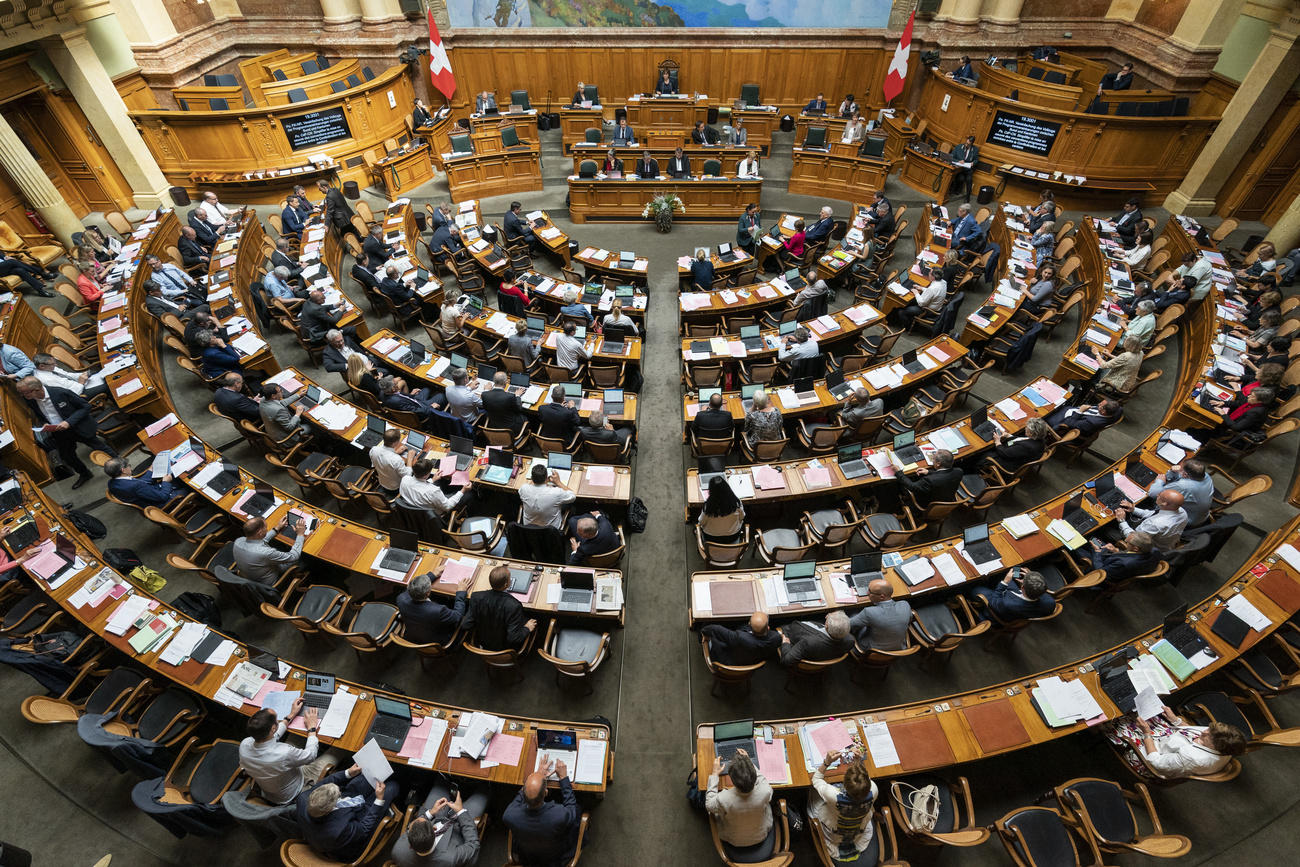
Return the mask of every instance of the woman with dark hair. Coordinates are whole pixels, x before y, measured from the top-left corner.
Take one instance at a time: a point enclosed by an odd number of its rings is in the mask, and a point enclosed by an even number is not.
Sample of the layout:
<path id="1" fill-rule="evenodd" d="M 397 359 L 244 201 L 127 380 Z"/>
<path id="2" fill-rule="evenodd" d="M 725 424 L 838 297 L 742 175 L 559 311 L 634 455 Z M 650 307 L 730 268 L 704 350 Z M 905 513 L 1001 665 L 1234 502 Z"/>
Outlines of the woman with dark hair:
<path id="1" fill-rule="evenodd" d="M 1125 716 L 1107 725 L 1103 733 L 1119 750 L 1121 758 L 1136 775 L 1144 778 L 1173 780 L 1212 774 L 1221 770 L 1236 756 L 1244 752 L 1247 738 L 1237 727 L 1215 721 L 1208 726 L 1191 726 L 1165 706 L 1159 716 L 1149 722 L 1134 715 Z"/>
<path id="2" fill-rule="evenodd" d="M 721 544 L 728 544 L 738 541 L 743 533 L 745 524 L 745 515 L 743 505 L 723 476 L 716 476 L 710 480 L 706 498 L 698 524 L 701 532 L 705 540 Z"/>
<path id="3" fill-rule="evenodd" d="M 719 837 L 725 844 L 735 847 L 757 846 L 767 840 L 772 831 L 773 821 L 770 806 L 773 790 L 744 749 L 739 749 L 728 764 L 727 771 L 732 786 L 720 791 L 718 786 L 723 767 L 721 759 L 715 755 L 706 793 L 705 805 L 707 812 L 715 817 Z"/>
<path id="4" fill-rule="evenodd" d="M 535 300 L 529 296 L 527 292 L 519 283 L 513 270 L 507 269 L 503 274 L 498 289 L 499 294 L 507 295 L 515 298 L 526 308 Z"/>
<path id="5" fill-rule="evenodd" d="M 857 864 L 859 855 L 871 846 L 874 828 L 872 819 L 874 800 L 877 794 L 877 788 L 861 758 L 851 756 L 841 784 L 833 784 L 825 781 L 825 774 L 831 764 L 842 757 L 840 751 L 833 750 L 828 752 L 814 774 L 808 806 L 809 815 L 820 823 L 822 835 L 819 842 L 830 857 L 830 863 L 839 867 L 850 867 Z"/>

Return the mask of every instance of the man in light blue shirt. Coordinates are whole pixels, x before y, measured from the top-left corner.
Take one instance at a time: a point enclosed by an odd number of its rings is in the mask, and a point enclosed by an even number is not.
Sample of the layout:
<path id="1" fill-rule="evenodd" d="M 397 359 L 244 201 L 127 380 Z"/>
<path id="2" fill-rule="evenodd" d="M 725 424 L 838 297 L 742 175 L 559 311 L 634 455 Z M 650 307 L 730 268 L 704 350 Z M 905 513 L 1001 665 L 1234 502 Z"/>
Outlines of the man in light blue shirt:
<path id="1" fill-rule="evenodd" d="M 290 276 L 289 268 L 283 266 L 279 266 L 264 275 L 262 282 L 263 288 L 274 298 L 285 300 L 291 300 L 296 297 L 287 282 Z"/>
<path id="2" fill-rule="evenodd" d="M 472 425 L 482 412 L 483 404 L 480 395 L 472 388 L 468 386 L 468 374 L 464 368 L 451 368 L 450 377 L 453 384 L 446 388 L 447 410 L 459 418 Z"/>
<path id="3" fill-rule="evenodd" d="M 1205 464 L 1198 460 L 1186 460 L 1182 464 L 1173 466 L 1164 477 L 1155 481 L 1149 490 L 1149 494 L 1153 499 L 1164 490 L 1177 491 L 1183 495 L 1183 509 L 1188 513 L 1188 527 L 1199 525 L 1205 521 L 1213 504 L 1215 489 L 1213 481 L 1206 468 Z"/>
<path id="4" fill-rule="evenodd" d="M 15 381 L 35 374 L 35 365 L 22 351 L 15 347 L 6 343 L 0 345 L 0 367 L 3 377 Z"/>
<path id="5" fill-rule="evenodd" d="M 173 300 L 189 295 L 196 295 L 196 281 L 184 271 L 173 264 L 163 263 L 161 259 L 155 255 L 148 255 L 145 260 L 151 267 L 151 277 L 160 287 L 165 298 Z M 199 298 L 200 303 L 204 300 Z"/>

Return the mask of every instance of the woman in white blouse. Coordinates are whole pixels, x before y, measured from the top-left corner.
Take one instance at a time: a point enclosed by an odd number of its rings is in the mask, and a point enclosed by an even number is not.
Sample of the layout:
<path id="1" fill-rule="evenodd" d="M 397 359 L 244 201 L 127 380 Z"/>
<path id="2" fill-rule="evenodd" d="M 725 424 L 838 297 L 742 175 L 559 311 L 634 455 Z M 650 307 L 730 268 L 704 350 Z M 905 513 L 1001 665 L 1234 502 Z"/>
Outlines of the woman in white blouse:
<path id="1" fill-rule="evenodd" d="M 843 118 L 855 117 L 859 110 L 858 105 L 854 100 L 854 94 L 848 94 L 839 106 L 839 116 Z"/>
<path id="2" fill-rule="evenodd" d="M 865 126 L 856 113 L 846 122 L 841 141 L 842 143 L 849 144 L 857 143 L 861 140 L 865 130 Z"/>
<path id="3" fill-rule="evenodd" d="M 1149 722 L 1134 715 L 1121 718 L 1108 726 L 1106 737 L 1121 748 L 1121 757 L 1137 775 L 1148 778 L 1175 779 L 1213 774 L 1223 769 L 1234 756 L 1242 754 L 1246 746 L 1246 737 L 1237 727 L 1215 721 L 1208 726 L 1192 726 L 1164 706 L 1161 715 Z"/>
<path id="4" fill-rule="evenodd" d="M 743 505 L 726 480 L 720 476 L 716 476 L 710 480 L 706 498 L 698 523 L 699 529 L 706 540 L 721 544 L 729 544 L 739 541 L 745 526 L 745 514 Z"/>
<path id="5" fill-rule="evenodd" d="M 738 176 L 742 178 L 754 178 L 759 177 L 759 165 L 758 156 L 756 151 L 750 151 L 738 166 Z"/>
<path id="6" fill-rule="evenodd" d="M 602 320 L 602 327 L 607 327 L 613 325 L 627 329 L 634 335 L 639 334 L 634 320 L 625 314 L 623 308 L 622 300 L 615 300 L 612 304 L 610 313 L 605 315 Z"/>
<path id="7" fill-rule="evenodd" d="M 719 791 L 719 779 L 723 767 L 721 759 L 716 756 L 709 779 L 705 799 L 705 810 L 715 818 L 720 839 L 726 844 L 735 847 L 750 847 L 762 844 L 772 831 L 773 821 L 770 805 L 773 791 L 769 783 L 757 769 L 745 750 L 739 749 L 729 764 L 728 773 L 732 786 Z"/>
<path id="8" fill-rule="evenodd" d="M 873 835 L 873 807 L 878 788 L 871 778 L 864 762 L 859 758 L 847 767 L 843 782 L 837 785 L 827 782 L 824 776 L 830 764 L 840 758 L 840 751 L 830 751 L 814 773 L 808 805 L 809 815 L 820 823 L 823 843 L 833 865 L 848 867 L 857 864 L 858 855 L 870 847 Z"/>

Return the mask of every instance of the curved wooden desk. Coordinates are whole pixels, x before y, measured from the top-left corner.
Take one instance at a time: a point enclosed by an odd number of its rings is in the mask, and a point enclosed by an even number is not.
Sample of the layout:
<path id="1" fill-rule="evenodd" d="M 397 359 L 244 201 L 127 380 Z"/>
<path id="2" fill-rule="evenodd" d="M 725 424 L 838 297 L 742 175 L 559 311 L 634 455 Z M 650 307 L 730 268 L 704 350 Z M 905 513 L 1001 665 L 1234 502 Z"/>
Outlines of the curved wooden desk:
<path id="1" fill-rule="evenodd" d="M 52 476 L 47 452 L 36 442 L 32 418 L 25 402 L 13 387 L 0 388 L 0 446 L 5 464 L 27 474 L 40 484 L 48 482 Z M 14 293 L 13 297 L 0 307 L 0 342 L 19 349 L 30 359 L 43 350 L 49 336 L 48 326 L 20 294 Z"/>
<path id="2" fill-rule="evenodd" d="M 444 153 L 441 159 L 452 198 L 458 200 L 465 197 L 478 198 L 511 194 L 517 192 L 543 189 L 540 162 L 540 145 L 534 143 L 488 153 L 453 156 Z"/>
<path id="3" fill-rule="evenodd" d="M 262 652 L 231 637 L 236 646 L 227 663 L 219 666 L 187 658 L 176 666 L 162 660 L 164 642 L 142 654 L 135 651 L 129 643 L 137 631 L 133 626 L 120 636 L 107 630 L 108 620 L 127 594 L 156 600 L 155 615 L 167 615 L 179 625 L 192 620 L 174 608 L 131 585 L 125 577 L 103 563 L 99 550 L 66 519 L 60 510 L 39 487 L 25 482 L 22 490 L 45 539 L 58 531 L 73 541 L 87 566 L 50 583 L 27 569 L 28 580 L 47 593 L 66 613 L 147 672 L 192 691 L 204 699 L 220 702 L 217 692 L 236 667 Z M 612 730 L 606 725 L 506 716 L 504 734 L 525 738 L 518 764 L 487 767 L 463 757 L 448 758 L 449 737 L 445 734 L 431 764 L 387 751 L 388 761 L 462 777 L 518 786 L 536 765 L 537 728 L 574 730 L 578 737 L 603 741 L 608 745 L 603 770 L 595 782 L 573 782 L 576 790 L 601 793 L 612 780 Z M 337 736 L 320 735 L 321 742 L 353 753 L 367 742 L 370 727 L 376 715 L 373 686 L 339 679 L 338 685 L 359 696 L 343 732 Z M 413 716 L 447 721 L 449 734 L 470 710 L 437 701 L 387 693 L 390 698 L 411 701 Z M 280 680 L 287 689 L 300 691 L 305 675 L 319 667 L 281 660 L 291 669 L 283 679 L 274 671 L 270 680 Z M 114 588 L 96 605 L 92 597 L 82 605 L 76 604 L 96 576 L 103 574 L 109 580 L 103 587 Z M 227 704 L 243 716 L 251 716 L 258 708 L 252 702 Z M 301 736 L 305 731 L 295 726 L 294 731 Z"/>
<path id="4" fill-rule="evenodd" d="M 645 180 L 580 178 L 571 176 L 568 180 L 571 218 L 575 223 L 584 223 L 591 218 L 640 222 L 649 218 L 641 217 L 646 204 L 654 197 L 673 193 L 681 199 L 686 212 L 674 214 L 674 222 L 691 222 L 736 221 L 744 211 L 747 204 L 760 202 L 762 179 L 712 178 Z"/>
<path id="5" fill-rule="evenodd" d="M 342 82 L 349 89 L 363 85 L 350 83 L 348 78 L 361 83 L 361 69 L 356 57 L 338 61 L 326 68 L 313 73 L 262 82 L 255 86 L 261 91 L 262 99 L 253 100 L 260 105 L 281 106 L 291 104 L 290 91 L 298 89 L 305 91 L 309 100 L 331 96 L 336 92 L 331 85 Z"/>
<path id="6" fill-rule="evenodd" d="M 1082 110 L 1086 105 L 1087 99 L 1082 87 L 1075 85 L 1053 83 L 1027 76 L 983 61 L 979 68 L 979 89 L 996 96 L 1042 108 L 1069 111 Z"/>
<path id="7" fill-rule="evenodd" d="M 1128 646 L 1143 654 L 1160 639 L 1160 628 L 1145 632 L 1118 647 L 1011 681 L 902 705 L 853 711 L 833 716 L 864 744 L 868 726 L 885 724 L 897 748 L 898 761 L 884 764 L 869 753 L 864 757 L 872 777 L 878 779 L 944 768 L 1029 747 L 1088 730 L 1086 721 L 1050 728 L 1031 701 L 1031 691 L 1047 677 L 1081 681 L 1109 720 L 1123 715 L 1101 688 L 1097 666 Z M 1229 581 L 1190 612 L 1193 627 L 1207 642 L 1217 657 L 1179 683 L 1175 678 L 1178 692 L 1198 684 L 1221 671 L 1297 612 L 1296 598 L 1300 598 L 1300 573 L 1277 553 L 1282 544 L 1300 544 L 1300 517 L 1294 517 L 1268 536 Z M 826 722 L 826 717 L 769 721 L 775 739 L 784 744 L 790 773 L 764 772 L 772 786 L 780 788 L 807 787 L 811 782 L 814 760 L 805 755 L 800 735 L 808 726 Z M 1208 629 L 1228 599 L 1240 592 L 1271 621 L 1268 631 L 1251 630 L 1240 648 L 1233 648 Z M 713 724 L 702 724 L 696 728 L 697 772 L 706 779 L 714 759 Z M 1260 562 L 1268 570 L 1260 577 L 1250 571 Z M 841 771 L 830 772 L 830 779 L 840 779 Z"/>
<path id="8" fill-rule="evenodd" d="M 795 147 L 793 151 L 793 163 L 789 180 L 788 191 L 793 194 L 831 197 L 847 201 L 870 201 L 873 193 L 883 189 L 887 178 L 891 171 L 891 165 L 888 161 L 867 157 L 847 156 Z"/>
<path id="9" fill-rule="evenodd" d="M 715 159 L 721 163 L 721 174 L 728 177 L 737 177 L 740 163 L 759 148 L 755 146 L 731 147 L 686 144 L 681 147 L 693 170 L 701 170 L 706 160 Z M 625 174 L 631 174 L 645 151 L 649 151 L 652 158 L 657 161 L 661 171 L 666 170 L 669 160 L 675 155 L 675 148 L 659 146 L 614 147 L 616 158 L 623 161 Z M 611 146 L 607 143 L 589 144 L 583 142 L 572 146 L 573 174 L 579 174 L 581 161 L 593 160 L 602 165 Z"/>
<path id="10" fill-rule="evenodd" d="M 735 360 L 770 360 L 776 357 L 780 347 L 784 345 L 784 336 L 778 334 L 778 329 L 767 329 L 759 334 L 765 345 L 762 349 L 747 350 L 737 334 L 711 338 L 682 338 L 680 349 L 684 366 L 699 362 L 707 363 L 728 362 Z M 856 340 L 863 332 L 883 320 L 883 314 L 869 303 L 861 302 L 852 306 L 805 323 L 821 346 L 834 345 L 849 340 Z"/>

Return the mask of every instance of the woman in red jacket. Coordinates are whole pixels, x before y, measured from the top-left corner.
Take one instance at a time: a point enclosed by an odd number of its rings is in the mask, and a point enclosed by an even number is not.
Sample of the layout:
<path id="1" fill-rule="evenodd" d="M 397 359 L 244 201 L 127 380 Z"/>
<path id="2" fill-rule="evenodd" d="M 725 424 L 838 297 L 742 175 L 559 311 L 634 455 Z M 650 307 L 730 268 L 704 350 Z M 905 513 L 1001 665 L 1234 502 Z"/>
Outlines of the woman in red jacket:
<path id="1" fill-rule="evenodd" d="M 798 267 L 803 257 L 805 244 L 805 221 L 801 219 L 794 223 L 794 234 L 782 244 L 779 258 L 786 267 Z"/>
<path id="2" fill-rule="evenodd" d="M 79 268 L 79 274 L 76 285 L 79 292 L 85 300 L 87 306 L 93 310 L 97 310 L 99 302 L 104 294 L 104 288 L 95 277 L 94 268 L 90 263 L 83 263 Z"/>
<path id="3" fill-rule="evenodd" d="M 501 283 L 498 290 L 499 294 L 508 295 L 518 299 L 522 305 L 526 308 L 532 304 L 534 299 L 530 297 L 525 289 L 518 283 L 515 273 L 511 270 L 507 270 L 503 274 Z"/>

